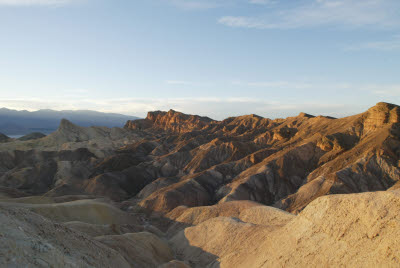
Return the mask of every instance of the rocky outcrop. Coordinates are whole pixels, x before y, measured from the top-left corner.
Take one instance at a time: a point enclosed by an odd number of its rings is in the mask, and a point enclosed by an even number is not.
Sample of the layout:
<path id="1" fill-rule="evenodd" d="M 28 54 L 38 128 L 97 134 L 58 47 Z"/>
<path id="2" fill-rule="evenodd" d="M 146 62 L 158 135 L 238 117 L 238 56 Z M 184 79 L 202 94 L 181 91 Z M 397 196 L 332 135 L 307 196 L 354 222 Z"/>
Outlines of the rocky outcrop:
<path id="1" fill-rule="evenodd" d="M 0 143 L 9 142 L 11 139 L 7 136 L 1 133 L 0 134 Z"/>
<path id="2" fill-rule="evenodd" d="M 46 137 L 46 135 L 42 133 L 38 132 L 34 132 L 23 136 L 17 139 L 20 141 L 25 141 L 39 139 L 45 137 Z"/>
<path id="3" fill-rule="evenodd" d="M 395 123 L 400 123 L 400 107 L 396 105 L 392 104 L 386 103 L 381 102 L 376 105 L 368 110 L 364 123 L 364 127 L 365 131 L 373 130 L 382 126 Z"/>
<path id="4" fill-rule="evenodd" d="M 146 118 L 141 120 L 128 121 L 124 128 L 131 129 L 137 129 L 141 130 L 150 129 L 157 130 L 168 131 L 176 133 L 183 133 L 192 131 L 196 130 L 200 130 L 204 128 L 215 121 L 207 117 L 203 117 L 195 115 L 189 115 L 174 111 L 175 110 L 170 110 L 167 112 L 158 111 L 154 112 L 149 112 Z"/>
<path id="5" fill-rule="evenodd" d="M 154 122 L 147 118 L 143 119 L 133 120 L 127 121 L 127 122 L 124 127 L 128 129 L 143 130 L 145 130 L 153 127 Z"/>

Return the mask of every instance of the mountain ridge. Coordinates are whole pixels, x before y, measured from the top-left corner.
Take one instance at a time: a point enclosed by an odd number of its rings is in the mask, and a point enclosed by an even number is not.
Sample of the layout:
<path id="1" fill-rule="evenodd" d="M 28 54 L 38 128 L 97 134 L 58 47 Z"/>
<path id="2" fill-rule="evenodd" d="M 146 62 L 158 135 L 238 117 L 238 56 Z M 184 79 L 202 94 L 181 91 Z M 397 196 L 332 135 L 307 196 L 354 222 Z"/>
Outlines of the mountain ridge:
<path id="1" fill-rule="evenodd" d="M 76 124 L 86 127 L 93 126 L 122 127 L 126 121 L 131 120 L 140 119 L 137 117 L 113 113 L 105 113 L 88 110 L 64 110 L 60 111 L 45 109 L 31 112 L 26 110 L 21 111 L 4 108 L 0 108 L 0 132 L 9 135 L 25 135 L 34 132 L 43 132 L 44 134 L 48 134 L 56 130 L 60 121 L 64 118 L 69 120 Z"/>

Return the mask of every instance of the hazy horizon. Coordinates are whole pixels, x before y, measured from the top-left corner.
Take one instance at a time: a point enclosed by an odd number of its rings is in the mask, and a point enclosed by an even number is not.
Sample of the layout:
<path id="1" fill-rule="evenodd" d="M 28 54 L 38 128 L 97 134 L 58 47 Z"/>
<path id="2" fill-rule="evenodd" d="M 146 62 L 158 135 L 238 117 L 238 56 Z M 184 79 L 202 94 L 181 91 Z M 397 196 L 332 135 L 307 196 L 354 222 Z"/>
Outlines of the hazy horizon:
<path id="1" fill-rule="evenodd" d="M 31 113 L 47 110 L 58 112 L 92 112 L 110 114 L 120 115 L 129 117 L 130 116 L 140 118 L 145 118 L 148 112 L 161 111 L 167 112 L 170 110 L 175 110 L 175 111 L 193 115 L 205 116 L 215 120 L 222 120 L 234 116 L 241 116 L 253 114 L 267 118 L 271 119 L 284 118 L 289 117 L 296 116 L 301 113 L 310 114 L 314 116 L 331 116 L 334 114 L 340 114 L 335 111 L 333 113 L 319 114 L 315 114 L 303 111 L 294 111 L 293 114 L 289 114 L 284 117 L 275 117 L 267 116 L 260 114 L 253 113 L 241 114 L 236 113 L 222 118 L 215 118 L 204 113 L 188 113 L 184 111 L 174 109 L 155 110 L 147 111 L 140 113 L 142 116 L 137 115 L 139 114 L 129 114 L 109 112 L 100 111 L 96 110 L 80 109 L 65 110 L 47 109 L 27 110 L 25 109 L 21 110 L 4 107 L 0 107 L 0 109 L 6 109 L 19 112 L 23 112 L 25 111 Z M 354 113 L 344 114 L 338 118 L 350 116 L 358 114 L 363 112 L 376 105 L 372 105 L 369 107 L 365 107 L 365 109 Z"/>
<path id="2" fill-rule="evenodd" d="M 0 44 L 0 107 L 21 110 L 51 109 L 56 110 L 92 110 L 144 117 L 148 111 L 173 109 L 184 113 L 205 115 L 218 120 L 231 116 L 251 114 L 272 118 L 293 116 L 301 112 L 339 117 L 360 113 L 380 102 L 400 103 L 400 15 L 400 1 L 392 0 L 303 0 L 297 1 L 263 0 L 151 0 L 147 1 L 71 0 L 0 0 L 0 34 L 5 37 Z"/>

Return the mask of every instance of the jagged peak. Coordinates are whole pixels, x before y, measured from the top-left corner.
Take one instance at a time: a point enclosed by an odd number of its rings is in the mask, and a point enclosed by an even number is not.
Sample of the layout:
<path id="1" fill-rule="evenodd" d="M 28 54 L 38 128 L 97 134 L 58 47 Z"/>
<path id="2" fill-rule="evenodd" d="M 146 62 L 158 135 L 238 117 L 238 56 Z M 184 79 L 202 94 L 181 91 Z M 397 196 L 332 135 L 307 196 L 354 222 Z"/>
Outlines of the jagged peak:
<path id="1" fill-rule="evenodd" d="M 338 119 L 338 118 L 330 116 L 320 115 L 313 117 L 316 118 L 320 118 L 334 120 L 334 119 Z"/>
<path id="2" fill-rule="evenodd" d="M 364 127 L 365 130 L 372 130 L 383 126 L 388 124 L 399 123 L 400 121 L 400 106 L 394 104 L 383 102 L 379 102 L 374 106 L 369 109 L 365 114 Z"/>
<path id="3" fill-rule="evenodd" d="M 302 112 L 296 117 L 314 118 L 316 116 Z"/>
<path id="4" fill-rule="evenodd" d="M 260 119 L 264 118 L 260 116 L 255 114 L 248 114 L 250 115 L 239 116 L 242 118 L 254 118 Z"/>
<path id="5" fill-rule="evenodd" d="M 215 121 L 209 117 L 197 115 L 187 114 L 171 109 L 168 111 L 169 112 L 157 110 L 159 111 L 154 111 L 148 112 L 146 119 L 153 121 L 156 119 L 158 119 L 160 117 L 167 117 L 165 116 L 172 117 L 181 117 L 187 119 L 187 118 L 191 118 L 209 122 Z"/>
<path id="6" fill-rule="evenodd" d="M 395 104 L 384 102 L 378 102 L 375 106 L 371 107 L 371 109 L 374 108 L 379 108 L 388 109 L 390 110 L 396 108 L 396 107 L 399 108 L 400 106 L 399 106 Z"/>
<path id="7" fill-rule="evenodd" d="M 64 118 L 62 120 L 61 118 L 60 124 L 58 130 L 68 130 L 78 128 L 78 126 L 74 124 L 70 121 Z"/>
<path id="8" fill-rule="evenodd" d="M 177 111 L 176 111 L 172 109 L 171 109 L 167 111 L 155 110 L 157 111 L 149 111 L 147 114 L 147 118 L 152 117 L 157 115 L 178 114 L 187 115 L 181 112 Z"/>
<path id="9" fill-rule="evenodd" d="M 3 142 L 11 140 L 10 139 L 8 136 L 2 133 L 0 133 L 0 142 Z"/>
<path id="10" fill-rule="evenodd" d="M 148 112 L 147 116 L 144 120 L 128 121 L 124 128 L 131 129 L 137 129 L 142 130 L 152 128 L 160 130 L 172 131 L 173 132 L 182 133 L 194 130 L 199 130 L 205 127 L 209 124 L 215 122 L 214 120 L 208 117 L 203 117 L 203 116 L 187 114 L 170 109 L 168 112 L 164 111 L 154 111 Z"/>

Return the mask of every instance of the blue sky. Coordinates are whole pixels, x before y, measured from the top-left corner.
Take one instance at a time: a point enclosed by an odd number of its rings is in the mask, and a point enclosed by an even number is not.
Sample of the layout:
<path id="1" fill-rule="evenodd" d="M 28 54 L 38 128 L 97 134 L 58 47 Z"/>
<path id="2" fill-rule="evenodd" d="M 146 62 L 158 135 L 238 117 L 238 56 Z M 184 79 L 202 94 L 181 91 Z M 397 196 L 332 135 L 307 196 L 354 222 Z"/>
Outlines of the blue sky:
<path id="1" fill-rule="evenodd" d="M 336 116 L 343 116 L 361 112 L 380 101 L 385 101 L 400 104 L 400 0 L 230 0 L 0 0 L 0 106 L 17 109 L 35 110 L 45 108 L 58 109 L 88 109 L 142 116 L 148 111 L 174 109 L 189 113 L 205 115 L 218 119 L 236 115 L 255 113 L 270 118 L 291 116 L 303 112 Z"/>

